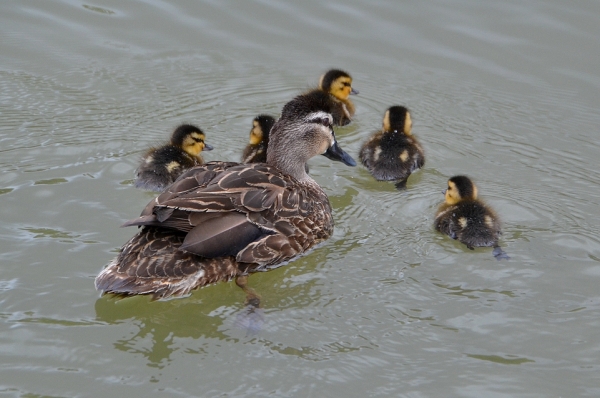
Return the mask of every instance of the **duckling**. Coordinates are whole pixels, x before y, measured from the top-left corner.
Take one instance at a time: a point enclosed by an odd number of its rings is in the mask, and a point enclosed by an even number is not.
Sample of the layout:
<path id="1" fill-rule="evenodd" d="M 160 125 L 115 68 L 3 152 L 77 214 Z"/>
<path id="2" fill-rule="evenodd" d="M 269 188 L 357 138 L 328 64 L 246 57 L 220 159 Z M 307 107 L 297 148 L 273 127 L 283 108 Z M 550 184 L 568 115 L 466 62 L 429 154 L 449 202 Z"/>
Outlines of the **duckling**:
<path id="1" fill-rule="evenodd" d="M 415 171 L 423 167 L 425 160 L 423 149 L 412 133 L 412 122 L 410 112 L 405 106 L 392 106 L 385 111 L 382 130 L 374 133 L 362 146 L 359 153 L 360 161 L 378 181 L 396 181 L 396 189 L 405 189 L 408 177 Z"/>
<path id="2" fill-rule="evenodd" d="M 276 268 L 332 236 L 334 224 L 331 205 L 325 191 L 305 172 L 305 164 L 312 157 L 321 154 L 350 166 L 356 166 L 355 160 L 338 146 L 332 126 L 333 122 L 331 114 L 323 111 L 324 104 L 301 95 L 284 105 L 280 118 L 271 129 L 266 163 L 244 164 L 218 161 L 191 168 L 185 172 L 161 194 L 149 203 L 138 218 L 126 222 L 123 226 L 138 226 L 142 229 L 124 245 L 117 257 L 110 262 L 95 279 L 95 287 L 104 293 L 127 295 L 150 294 L 156 299 L 187 295 L 192 290 L 209 284 L 234 279 L 245 290 L 251 304 L 257 300 L 245 287 L 248 273 Z"/>
<path id="3" fill-rule="evenodd" d="M 198 127 L 191 125 L 185 124 L 176 128 L 172 134 L 171 139 L 169 144 L 156 148 L 150 148 L 144 156 L 142 162 L 136 171 L 136 177 L 133 184 L 137 188 L 156 191 L 161 191 L 171 184 L 186 170 L 194 166 L 200 165 L 204 163 L 203 158 L 198 154 L 202 151 L 211 151 L 213 147 L 205 143 L 205 134 Z"/>
<path id="4" fill-rule="evenodd" d="M 349 100 L 349 95 L 359 94 L 359 92 L 352 87 L 352 78 L 347 72 L 336 69 L 331 69 L 320 77 L 318 89 L 329 94 L 330 107 L 334 122 L 334 125 L 341 126 L 349 124 L 355 112 L 354 104 Z"/>
<path id="5" fill-rule="evenodd" d="M 498 246 L 498 241 L 501 234 L 501 227 L 499 219 L 494 211 L 478 199 L 478 191 L 476 186 L 468 177 L 460 175 L 448 179 L 448 188 L 443 191 L 446 200 L 439 208 L 436 214 L 434 225 L 436 230 L 458 240 L 472 250 L 476 247 L 494 247 L 493 255 L 499 260 L 503 258 L 508 259 L 507 254 Z"/>
<path id="6" fill-rule="evenodd" d="M 249 143 L 243 151 L 242 159 L 242 163 L 262 163 L 266 162 L 267 156 L 267 150 L 269 139 L 269 133 L 276 119 L 271 116 L 262 114 L 253 119 L 253 126 L 250 132 L 250 138 Z"/>

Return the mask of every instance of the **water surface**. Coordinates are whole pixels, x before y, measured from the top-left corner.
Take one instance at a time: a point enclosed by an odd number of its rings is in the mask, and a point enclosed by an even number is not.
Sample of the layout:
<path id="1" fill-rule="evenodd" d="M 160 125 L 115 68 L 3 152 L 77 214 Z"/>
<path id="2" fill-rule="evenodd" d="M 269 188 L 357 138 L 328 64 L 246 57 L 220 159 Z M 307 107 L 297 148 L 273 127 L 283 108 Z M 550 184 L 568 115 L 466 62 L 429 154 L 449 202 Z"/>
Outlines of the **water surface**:
<path id="1" fill-rule="evenodd" d="M 600 5 L 593 2 L 532 1 L 527 3 L 457 0 L 402 4 L 393 1 L 303 2 L 94 1 L 4 1 L 0 6 L 0 177 L 0 396 L 274 396 L 528 397 L 600 396 L 597 331 L 600 324 L 600 276 L 598 134 Z M 335 131 L 342 147 L 353 154 L 380 124 L 384 109 L 397 103 L 412 110 L 413 131 L 426 149 L 426 167 L 410 178 L 406 192 L 398 193 L 391 184 L 374 181 L 362 167 L 350 168 L 323 158 L 311 160 L 311 175 L 325 187 L 335 211 L 336 231 L 325 245 L 282 268 L 251 276 L 250 283 L 263 297 L 266 325 L 252 336 L 234 325 L 243 307 L 244 293 L 231 282 L 200 289 L 187 298 L 154 303 L 145 297 L 117 300 L 97 295 L 92 280 L 136 231 L 118 225 L 138 214 L 153 195 L 132 188 L 133 172 L 145 148 L 163 141 L 178 123 L 200 124 L 215 150 L 205 155 L 206 160 L 239 160 L 253 117 L 260 113 L 278 114 L 285 101 L 312 86 L 330 66 L 349 70 L 358 89 L 356 122 Z M 449 175 L 468 174 L 478 183 L 480 194 L 503 217 L 503 246 L 512 258 L 498 263 L 487 248 L 472 251 L 432 230 L 433 217 Z"/>

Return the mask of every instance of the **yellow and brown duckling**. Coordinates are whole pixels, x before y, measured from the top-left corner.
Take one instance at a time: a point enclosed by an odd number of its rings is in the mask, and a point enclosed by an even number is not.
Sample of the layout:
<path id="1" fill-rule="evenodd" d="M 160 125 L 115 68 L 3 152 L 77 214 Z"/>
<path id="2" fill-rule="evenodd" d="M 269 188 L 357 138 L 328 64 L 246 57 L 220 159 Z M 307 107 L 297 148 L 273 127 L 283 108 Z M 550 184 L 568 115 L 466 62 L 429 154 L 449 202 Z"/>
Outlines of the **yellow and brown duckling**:
<path id="1" fill-rule="evenodd" d="M 124 295 L 148 294 L 158 299 L 186 295 L 192 290 L 205 285 L 236 278 L 237 283 L 247 291 L 250 303 L 256 307 L 258 299 L 248 292 L 245 279 L 249 273 L 276 268 L 329 238 L 333 232 L 334 225 L 331 206 L 325 191 L 305 172 L 305 164 L 310 158 L 321 154 L 351 166 L 356 165 L 355 161 L 338 146 L 332 126 L 332 114 L 323 111 L 323 104 L 309 100 L 301 95 L 284 105 L 281 117 L 271 129 L 266 163 L 243 164 L 230 162 L 211 162 L 188 170 L 164 192 L 149 203 L 137 219 L 126 222 L 123 226 L 140 226 L 141 230 L 123 246 L 118 256 L 109 263 L 95 279 L 95 287 L 105 293 Z"/>
<path id="2" fill-rule="evenodd" d="M 244 150 L 242 156 L 242 163 L 265 163 L 267 158 L 267 151 L 269 140 L 269 133 L 275 121 L 274 117 L 262 114 L 253 119 L 253 126 L 250 132 L 250 136 L 249 143 Z"/>
<path id="3" fill-rule="evenodd" d="M 478 199 L 478 190 L 474 183 L 466 176 L 454 176 L 448 180 L 447 190 L 443 191 L 446 200 L 439 208 L 436 214 L 434 225 L 436 230 L 458 240 L 472 250 L 475 247 L 494 247 L 493 255 L 499 260 L 503 258 L 508 259 L 507 254 L 499 247 L 498 242 L 501 232 L 500 220 L 494 211 Z"/>
<path id="4" fill-rule="evenodd" d="M 409 110 L 402 106 L 391 106 L 384 114 L 382 130 L 375 132 L 362 146 L 359 153 L 360 161 L 378 181 L 395 181 L 398 189 L 405 188 L 408 177 L 415 171 L 423 167 L 425 160 L 423 149 L 417 140 L 412 134 L 412 122 Z"/>
<path id="5" fill-rule="evenodd" d="M 334 125 L 343 126 L 350 123 L 355 113 L 355 108 L 348 96 L 360 93 L 352 87 L 352 78 L 347 72 L 336 69 L 331 69 L 320 77 L 318 90 L 321 90 L 329 94 L 330 103 Z"/>
<path id="6" fill-rule="evenodd" d="M 204 163 L 203 158 L 199 155 L 201 151 L 211 151 L 213 147 L 205 143 L 205 134 L 198 127 L 191 125 L 185 124 L 176 128 L 172 134 L 171 139 L 169 144 L 156 148 L 150 148 L 144 156 L 142 162 L 136 171 L 136 176 L 134 182 L 135 187 L 148 190 L 157 191 L 161 191 L 171 184 L 186 170 L 192 167 L 200 165 Z"/>

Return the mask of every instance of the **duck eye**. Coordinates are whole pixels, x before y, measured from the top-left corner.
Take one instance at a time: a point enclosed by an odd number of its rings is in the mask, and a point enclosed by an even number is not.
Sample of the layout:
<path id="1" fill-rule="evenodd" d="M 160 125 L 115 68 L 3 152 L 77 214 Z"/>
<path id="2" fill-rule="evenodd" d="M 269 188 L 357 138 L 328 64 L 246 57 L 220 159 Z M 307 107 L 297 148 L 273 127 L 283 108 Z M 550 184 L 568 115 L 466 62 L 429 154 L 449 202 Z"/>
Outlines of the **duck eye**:
<path id="1" fill-rule="evenodd" d="M 330 122 L 329 118 L 323 118 L 321 122 L 325 127 L 329 127 L 330 126 Z"/>

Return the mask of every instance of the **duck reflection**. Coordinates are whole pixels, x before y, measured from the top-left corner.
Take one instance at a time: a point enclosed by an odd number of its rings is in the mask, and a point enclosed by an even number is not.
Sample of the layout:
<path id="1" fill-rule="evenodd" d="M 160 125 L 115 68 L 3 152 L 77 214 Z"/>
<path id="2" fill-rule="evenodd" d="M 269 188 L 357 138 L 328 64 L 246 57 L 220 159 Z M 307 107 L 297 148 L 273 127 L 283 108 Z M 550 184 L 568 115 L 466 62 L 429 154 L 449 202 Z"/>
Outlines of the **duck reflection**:
<path id="1" fill-rule="evenodd" d="M 253 275 L 248 281 L 262 297 L 260 308 L 243 304 L 244 293 L 233 283 L 212 285 L 193 292 L 188 298 L 152 301 L 149 296 L 136 296 L 123 298 L 107 295 L 100 297 L 95 304 L 96 317 L 100 321 L 110 325 L 129 324 L 139 329 L 131 334 L 117 337 L 113 344 L 115 348 L 121 351 L 145 356 L 148 366 L 160 368 L 167 366 L 176 352 L 183 349 L 186 353 L 207 355 L 205 348 L 214 347 L 216 341 L 229 341 L 234 342 L 246 340 L 271 344 L 264 338 L 270 333 L 268 320 L 277 317 L 277 312 L 306 307 L 320 300 L 321 292 L 318 286 L 321 277 L 310 275 L 316 267 L 325 263 L 328 251 L 324 247 L 295 262 L 298 266 L 290 266 L 268 272 Z M 199 340 L 201 344 L 193 343 L 184 348 L 179 339 Z"/>

